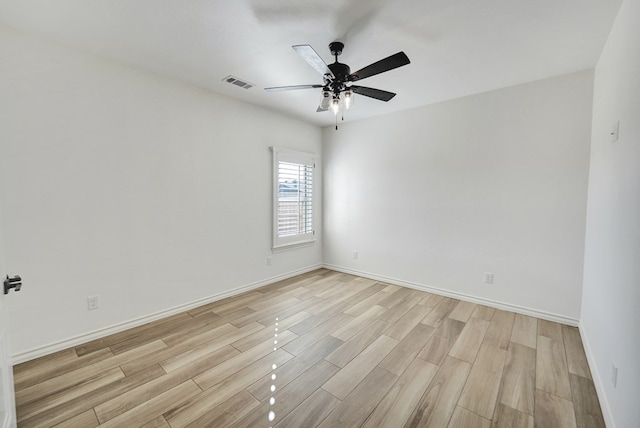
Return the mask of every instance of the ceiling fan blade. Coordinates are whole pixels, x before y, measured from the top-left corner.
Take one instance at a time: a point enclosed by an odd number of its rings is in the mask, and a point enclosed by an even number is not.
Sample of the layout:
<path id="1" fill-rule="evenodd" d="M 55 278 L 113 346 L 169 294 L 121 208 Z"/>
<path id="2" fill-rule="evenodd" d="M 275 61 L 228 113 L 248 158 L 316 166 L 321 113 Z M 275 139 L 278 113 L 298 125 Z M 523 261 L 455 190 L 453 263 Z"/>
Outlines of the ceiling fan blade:
<path id="1" fill-rule="evenodd" d="M 310 45 L 295 45 L 291 47 L 310 65 L 322 75 L 328 74 L 333 78 L 335 77 L 329 67 Z"/>
<path id="2" fill-rule="evenodd" d="M 324 109 L 320 107 L 318 107 L 316 111 L 316 112 L 320 113 L 318 112 L 324 112 L 329 110 L 328 108 Z"/>
<path id="3" fill-rule="evenodd" d="M 323 85 L 317 84 L 311 84 L 309 85 L 298 85 L 288 86 L 274 87 L 270 87 L 264 88 L 267 92 L 282 91 L 295 90 L 304 89 L 323 88 Z"/>
<path id="4" fill-rule="evenodd" d="M 410 60 L 404 52 L 399 52 L 395 54 L 371 64 L 353 73 L 349 76 L 349 80 L 352 81 L 360 80 L 409 64 Z"/>
<path id="5" fill-rule="evenodd" d="M 349 88 L 355 93 L 376 99 L 387 102 L 388 101 L 395 97 L 396 93 L 386 91 L 368 87 L 365 87 L 353 85 Z"/>

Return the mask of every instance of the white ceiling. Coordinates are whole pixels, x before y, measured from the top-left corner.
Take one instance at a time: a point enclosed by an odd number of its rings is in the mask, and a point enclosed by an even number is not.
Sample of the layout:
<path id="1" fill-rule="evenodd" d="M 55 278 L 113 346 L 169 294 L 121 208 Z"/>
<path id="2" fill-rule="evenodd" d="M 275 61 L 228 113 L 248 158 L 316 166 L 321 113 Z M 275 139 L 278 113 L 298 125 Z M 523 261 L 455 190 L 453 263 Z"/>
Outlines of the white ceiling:
<path id="1" fill-rule="evenodd" d="M 0 23 L 146 70 L 178 79 L 247 102 L 271 107 L 317 125 L 330 125 L 336 120 L 331 112 L 315 113 L 321 95 L 319 89 L 286 92 L 266 93 L 262 87 L 322 83 L 321 76 L 290 48 L 295 44 L 311 44 L 327 63 L 333 61 L 328 48 L 330 41 L 339 40 L 346 45 L 340 61 L 349 64 L 353 71 L 399 51 L 404 51 L 412 62 L 407 66 L 364 80 L 359 84 L 399 93 L 394 99 L 387 103 L 359 96 L 344 120 L 351 121 L 594 67 L 622 0 L 307 0 L 0 0 Z M 253 83 L 256 87 L 246 90 L 221 81 L 230 74 Z"/>

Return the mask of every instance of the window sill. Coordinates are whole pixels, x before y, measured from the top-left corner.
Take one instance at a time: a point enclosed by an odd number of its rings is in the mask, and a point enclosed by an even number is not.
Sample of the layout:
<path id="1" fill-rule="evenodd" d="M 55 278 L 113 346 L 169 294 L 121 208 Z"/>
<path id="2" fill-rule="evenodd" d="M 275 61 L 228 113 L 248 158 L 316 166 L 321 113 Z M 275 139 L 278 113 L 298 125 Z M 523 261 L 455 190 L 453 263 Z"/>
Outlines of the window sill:
<path id="1" fill-rule="evenodd" d="M 284 251 L 291 250 L 303 247 L 311 246 L 315 244 L 316 240 L 317 239 L 313 239 L 313 240 L 304 241 L 300 242 L 296 242 L 287 244 L 282 244 L 277 246 L 273 246 L 272 248 L 272 252 L 275 253 Z"/>

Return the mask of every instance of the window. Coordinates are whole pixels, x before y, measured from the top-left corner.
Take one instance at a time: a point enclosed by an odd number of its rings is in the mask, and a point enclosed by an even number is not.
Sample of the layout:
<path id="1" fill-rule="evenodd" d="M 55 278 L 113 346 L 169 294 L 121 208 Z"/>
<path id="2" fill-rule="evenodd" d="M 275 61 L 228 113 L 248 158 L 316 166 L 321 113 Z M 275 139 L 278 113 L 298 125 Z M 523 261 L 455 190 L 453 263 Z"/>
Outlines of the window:
<path id="1" fill-rule="evenodd" d="M 273 166 L 274 174 L 273 197 L 274 211 L 273 240 L 273 248 L 279 248 L 292 245 L 311 242 L 315 240 L 315 236 L 313 220 L 313 192 L 314 188 L 313 184 L 315 165 L 315 155 L 311 154 L 273 147 Z"/>

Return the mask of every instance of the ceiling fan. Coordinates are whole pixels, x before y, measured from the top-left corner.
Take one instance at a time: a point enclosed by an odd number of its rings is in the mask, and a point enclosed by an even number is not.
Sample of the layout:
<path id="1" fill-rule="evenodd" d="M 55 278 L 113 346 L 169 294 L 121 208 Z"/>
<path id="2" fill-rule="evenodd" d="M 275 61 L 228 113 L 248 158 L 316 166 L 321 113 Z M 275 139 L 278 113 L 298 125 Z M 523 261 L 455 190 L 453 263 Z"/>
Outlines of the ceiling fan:
<path id="1" fill-rule="evenodd" d="M 342 108 L 349 109 L 353 102 L 353 93 L 388 102 L 397 94 L 390 92 L 373 88 L 356 85 L 352 83 L 408 64 L 410 60 L 404 52 L 400 52 L 373 63 L 351 74 L 349 65 L 338 62 L 338 58 L 344 47 L 343 43 L 335 41 L 329 44 L 330 51 L 335 58 L 335 62 L 331 64 L 326 64 L 310 45 L 296 45 L 292 47 L 301 57 L 323 76 L 323 84 L 316 84 L 272 87 L 264 88 L 268 92 L 277 91 L 322 88 L 322 95 L 320 104 L 317 111 L 321 112 L 331 109 L 336 115 Z"/>

